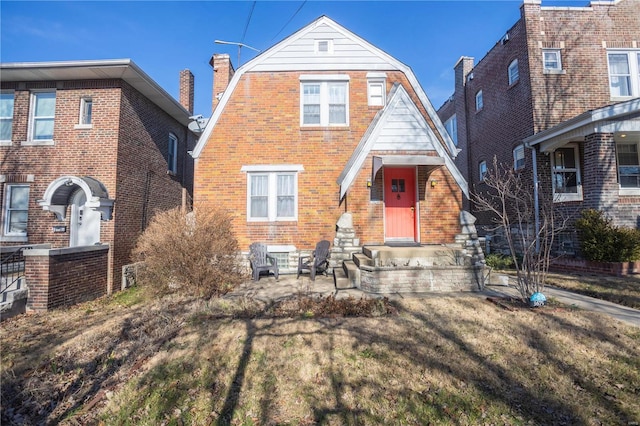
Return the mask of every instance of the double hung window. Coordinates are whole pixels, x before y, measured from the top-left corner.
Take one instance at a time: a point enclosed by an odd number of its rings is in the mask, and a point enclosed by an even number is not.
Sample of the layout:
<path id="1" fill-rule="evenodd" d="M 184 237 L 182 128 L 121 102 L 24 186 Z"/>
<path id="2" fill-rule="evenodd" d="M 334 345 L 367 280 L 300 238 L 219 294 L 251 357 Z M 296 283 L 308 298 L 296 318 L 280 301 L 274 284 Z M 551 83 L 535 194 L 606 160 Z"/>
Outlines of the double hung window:
<path id="1" fill-rule="evenodd" d="M 29 185 L 9 184 L 5 186 L 5 208 L 3 214 L 4 220 L 3 235 L 11 237 L 27 237 L 27 224 L 29 196 Z"/>
<path id="2" fill-rule="evenodd" d="M 519 170 L 524 168 L 525 164 L 524 146 L 522 145 L 518 145 L 513 151 L 514 170 Z"/>
<path id="3" fill-rule="evenodd" d="M 476 93 L 475 98 L 475 107 L 476 111 L 479 111 L 483 109 L 483 94 L 482 90 L 480 90 Z"/>
<path id="4" fill-rule="evenodd" d="M 456 146 L 458 145 L 457 132 L 457 118 L 455 114 L 449 118 L 444 124 L 447 131 L 449 135 L 453 141 Z"/>
<path id="5" fill-rule="evenodd" d="M 348 126 L 348 77 L 343 77 L 337 76 L 329 81 L 301 81 L 301 126 Z"/>
<path id="6" fill-rule="evenodd" d="M 618 171 L 620 188 L 623 190 L 636 189 L 640 189 L 640 161 L 637 143 L 618 143 L 616 147 L 617 151 Z"/>
<path id="7" fill-rule="evenodd" d="M 617 98 L 636 97 L 640 96 L 640 50 L 634 50 L 632 51 L 609 51 L 608 56 L 610 91 L 612 98 Z"/>
<path id="8" fill-rule="evenodd" d="M 303 168 L 295 166 L 281 166 L 280 170 L 275 166 L 265 166 L 261 171 L 259 166 L 247 166 L 242 169 L 248 172 L 247 189 L 247 208 L 249 221 L 297 221 L 297 211 L 298 197 L 297 178 L 298 172 Z"/>
<path id="9" fill-rule="evenodd" d="M 92 123 L 92 109 L 93 103 L 91 98 L 82 98 L 80 108 L 80 119 L 79 124 L 85 126 L 90 126 Z"/>
<path id="10" fill-rule="evenodd" d="M 484 181 L 485 178 L 487 174 L 487 164 L 484 160 L 479 163 L 479 178 L 480 182 Z"/>
<path id="11" fill-rule="evenodd" d="M 569 145 L 556 149 L 553 154 L 552 163 L 553 186 L 554 200 L 559 202 L 566 201 L 574 201 L 582 199 L 582 192 L 578 148 L 576 145 Z"/>
<path id="12" fill-rule="evenodd" d="M 6 142 L 10 143 L 12 138 L 13 113 L 14 109 L 14 96 L 13 92 L 7 92 L 3 93 L 0 93 L 0 142 Z"/>
<path id="13" fill-rule="evenodd" d="M 54 124 L 56 97 L 55 91 L 32 92 L 31 96 L 31 107 L 30 114 L 29 137 L 30 141 L 53 141 Z"/>
<path id="14" fill-rule="evenodd" d="M 543 52 L 543 68 L 545 72 L 550 73 L 559 72 L 562 70 L 561 57 L 561 53 L 559 49 L 544 49 Z"/>

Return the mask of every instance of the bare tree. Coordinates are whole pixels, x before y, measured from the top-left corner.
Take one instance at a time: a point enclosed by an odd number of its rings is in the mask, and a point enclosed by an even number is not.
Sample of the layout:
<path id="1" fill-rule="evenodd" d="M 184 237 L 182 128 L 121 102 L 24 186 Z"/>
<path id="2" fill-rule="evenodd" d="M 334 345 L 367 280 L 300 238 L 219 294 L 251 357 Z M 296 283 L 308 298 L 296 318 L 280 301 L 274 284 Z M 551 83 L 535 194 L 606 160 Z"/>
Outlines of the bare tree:
<path id="1" fill-rule="evenodd" d="M 550 263 L 554 240 L 558 233 L 564 229 L 567 221 L 554 208 L 553 199 L 535 191 L 534 184 L 530 176 L 525 176 L 509 167 L 499 164 L 494 155 L 492 168 L 485 176 L 483 182 L 487 187 L 486 191 L 472 194 L 472 198 L 478 210 L 490 213 L 495 226 L 494 231 L 503 233 L 517 272 L 517 288 L 523 301 L 527 302 L 532 294 L 543 291 Z"/>

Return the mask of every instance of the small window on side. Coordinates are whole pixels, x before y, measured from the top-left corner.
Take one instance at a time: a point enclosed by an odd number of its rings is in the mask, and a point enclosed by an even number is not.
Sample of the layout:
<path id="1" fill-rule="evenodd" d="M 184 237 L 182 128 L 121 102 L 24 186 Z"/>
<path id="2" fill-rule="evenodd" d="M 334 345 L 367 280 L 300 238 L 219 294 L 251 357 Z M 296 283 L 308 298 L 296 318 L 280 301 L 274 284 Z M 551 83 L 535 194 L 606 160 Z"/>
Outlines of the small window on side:
<path id="1" fill-rule="evenodd" d="M 519 79 L 519 74 L 518 59 L 514 59 L 510 64 L 508 68 L 508 77 L 509 85 L 512 85 L 516 83 Z"/>
<path id="2" fill-rule="evenodd" d="M 168 172 L 170 173 L 177 174 L 177 157 L 178 141 L 177 137 L 173 134 L 169 134 L 168 147 L 168 157 L 167 155 Z"/>
<path id="3" fill-rule="evenodd" d="M 519 170 L 524 168 L 525 167 L 525 163 L 524 146 L 520 145 L 513 149 L 514 170 Z"/>
<path id="4" fill-rule="evenodd" d="M 475 98 L 475 103 L 476 111 L 479 111 L 483 109 L 483 94 L 482 90 L 480 90 L 476 93 Z"/>
<path id="5" fill-rule="evenodd" d="M 483 182 L 487 174 L 487 164 L 484 160 L 479 163 L 479 178 L 480 182 Z"/>
<path id="6" fill-rule="evenodd" d="M 558 72 L 562 70 L 561 58 L 560 49 L 549 49 L 547 50 L 543 50 L 543 65 L 544 71 L 549 73 L 554 72 Z"/>
<path id="7" fill-rule="evenodd" d="M 82 126 L 92 126 L 92 99 L 87 97 L 88 98 L 81 98 L 80 107 L 80 115 L 79 124 Z"/>
<path id="8" fill-rule="evenodd" d="M 457 145 L 458 147 L 457 132 L 457 117 L 455 114 L 449 118 L 444 124 L 447 131 L 449 135 L 453 141 L 456 147 Z"/>

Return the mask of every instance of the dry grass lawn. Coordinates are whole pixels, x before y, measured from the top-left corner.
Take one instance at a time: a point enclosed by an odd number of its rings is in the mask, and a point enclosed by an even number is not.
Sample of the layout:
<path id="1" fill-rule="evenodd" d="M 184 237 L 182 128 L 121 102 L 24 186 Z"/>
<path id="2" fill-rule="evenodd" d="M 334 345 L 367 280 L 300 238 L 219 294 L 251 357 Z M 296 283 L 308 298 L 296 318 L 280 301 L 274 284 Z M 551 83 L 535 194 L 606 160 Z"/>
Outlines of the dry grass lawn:
<path id="1" fill-rule="evenodd" d="M 534 310 L 526 308 L 507 309 L 480 297 L 445 297 L 394 302 L 390 314 L 371 317 L 315 316 L 306 308 L 289 318 L 259 313 L 249 300 L 236 304 L 223 300 L 204 302 L 182 300 L 145 301 L 135 288 L 104 299 L 53 312 L 9 319 L 0 325 L 1 355 L 2 424 L 79 424 L 316 425 L 456 424 L 623 425 L 640 423 L 640 330 L 596 314 L 553 305 Z"/>

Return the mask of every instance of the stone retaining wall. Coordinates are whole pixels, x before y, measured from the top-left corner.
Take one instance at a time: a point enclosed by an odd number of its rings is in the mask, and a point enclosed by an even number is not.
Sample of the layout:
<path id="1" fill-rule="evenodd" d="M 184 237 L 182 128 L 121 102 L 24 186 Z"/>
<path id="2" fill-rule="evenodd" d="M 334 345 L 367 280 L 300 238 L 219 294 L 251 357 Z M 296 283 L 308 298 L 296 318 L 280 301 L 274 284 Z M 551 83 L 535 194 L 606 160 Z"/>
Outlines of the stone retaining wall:
<path id="1" fill-rule="evenodd" d="M 484 287 L 484 266 L 474 266 L 410 267 L 399 268 L 395 267 L 373 267 L 361 266 L 361 290 L 373 293 L 395 293 L 428 292 L 475 291 L 481 291 Z"/>

